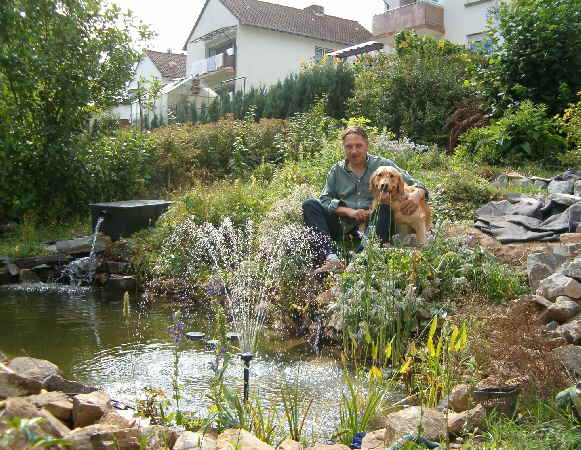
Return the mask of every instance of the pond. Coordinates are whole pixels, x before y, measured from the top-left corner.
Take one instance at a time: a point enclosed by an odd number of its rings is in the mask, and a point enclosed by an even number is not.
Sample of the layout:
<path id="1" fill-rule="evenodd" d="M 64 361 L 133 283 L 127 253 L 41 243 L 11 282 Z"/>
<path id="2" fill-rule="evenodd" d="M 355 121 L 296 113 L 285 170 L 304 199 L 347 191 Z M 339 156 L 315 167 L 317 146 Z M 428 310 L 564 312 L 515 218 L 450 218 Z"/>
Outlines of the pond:
<path id="1" fill-rule="evenodd" d="M 88 288 L 71 288 L 60 285 L 33 284 L 0 287 L 0 349 L 10 357 L 25 355 L 50 360 L 61 368 L 66 378 L 101 387 L 114 399 L 133 405 L 144 396 L 144 388 L 151 388 L 163 391 L 171 398 L 172 386 L 175 375 L 174 355 L 175 343 L 168 331 L 177 304 L 159 301 L 154 304 L 132 301 L 128 313 L 124 314 L 122 296 Z M 280 406 L 280 392 L 286 385 L 299 390 L 306 399 L 315 398 L 306 426 L 312 436 L 318 440 L 330 437 L 338 422 L 339 402 L 344 386 L 340 364 L 329 356 L 317 355 L 309 344 L 300 339 L 289 339 L 272 330 L 265 330 L 259 339 L 257 354 L 251 365 L 251 395 L 257 395 L 265 406 Z M 208 365 L 214 358 L 214 351 L 207 349 L 203 342 L 187 341 L 182 343 L 178 366 L 178 383 L 183 386 L 181 408 L 205 416 L 210 405 L 206 395 L 213 374 Z M 212 315 L 198 308 L 179 305 L 189 331 L 206 331 L 212 321 Z M 226 382 L 241 395 L 243 368 L 240 358 L 234 357 L 226 373 Z"/>

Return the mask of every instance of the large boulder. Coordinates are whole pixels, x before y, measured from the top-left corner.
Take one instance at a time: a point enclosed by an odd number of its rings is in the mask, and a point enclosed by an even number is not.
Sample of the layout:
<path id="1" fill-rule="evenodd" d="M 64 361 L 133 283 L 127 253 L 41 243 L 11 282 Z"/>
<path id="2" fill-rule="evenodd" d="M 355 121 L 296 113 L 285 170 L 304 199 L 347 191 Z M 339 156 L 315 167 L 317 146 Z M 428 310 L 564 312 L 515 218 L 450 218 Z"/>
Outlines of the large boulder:
<path id="1" fill-rule="evenodd" d="M 32 395 L 40 393 L 42 387 L 41 383 L 34 379 L 26 377 L 16 373 L 9 367 L 1 363 L 0 364 L 0 399 L 3 398 Z"/>
<path id="2" fill-rule="evenodd" d="M 558 296 L 553 304 L 548 307 L 540 318 L 546 323 L 553 321 L 557 321 L 562 323 L 574 317 L 577 313 L 581 312 L 581 304 L 566 296 Z"/>
<path id="3" fill-rule="evenodd" d="M 237 448 L 252 450 L 274 450 L 273 447 L 261 441 L 251 433 L 243 429 L 228 429 L 218 436 L 216 450 L 233 450 Z"/>
<path id="4" fill-rule="evenodd" d="M 4 410 L 2 414 L 2 419 L 21 418 L 34 418 L 39 417 L 44 419 L 38 424 L 43 433 L 46 433 L 58 438 L 63 438 L 66 434 L 70 432 L 69 428 L 46 410 L 37 408 L 34 404 L 25 398 L 21 398 L 13 397 L 14 398 L 9 398 L 5 401 Z"/>
<path id="5" fill-rule="evenodd" d="M 565 346 L 559 347 L 552 350 L 552 353 L 560 360 L 564 367 L 576 377 L 578 378 L 581 377 L 581 346 L 575 345 L 567 345 Z"/>
<path id="6" fill-rule="evenodd" d="M 554 336 L 564 338 L 568 343 L 575 344 L 581 344 L 581 318 L 578 314 L 574 319 L 560 326 L 555 330 L 552 333 Z"/>
<path id="7" fill-rule="evenodd" d="M 559 296 L 566 296 L 575 299 L 581 298 L 581 283 L 560 273 L 555 273 L 540 282 L 539 288 L 543 296 L 550 300 L 556 299 Z"/>
<path id="8" fill-rule="evenodd" d="M 44 392 L 37 395 L 26 397 L 26 399 L 32 403 L 38 408 L 44 408 L 60 420 L 66 423 L 72 423 L 72 415 L 73 403 L 65 393 L 59 392 Z"/>
<path id="9" fill-rule="evenodd" d="M 137 428 L 126 428 L 122 429 L 105 431 L 100 431 L 95 433 L 90 436 L 90 440 L 93 449 L 130 450 L 140 450 L 143 448 L 140 444 L 140 430 Z"/>
<path id="10" fill-rule="evenodd" d="M 87 254 L 90 252 L 94 241 L 95 252 L 99 253 L 104 251 L 111 247 L 112 243 L 111 238 L 101 233 L 98 233 L 97 237 L 91 236 L 82 237 L 69 240 L 56 241 L 56 250 L 62 253 L 75 255 L 80 254 Z"/>
<path id="11" fill-rule="evenodd" d="M 562 181 L 552 180 L 548 186 L 548 193 L 565 194 L 573 194 L 574 188 L 574 181 L 570 180 Z"/>
<path id="12" fill-rule="evenodd" d="M 366 434 L 363 438 L 361 448 L 366 449 L 373 450 L 378 449 L 386 449 L 387 447 L 385 439 L 385 429 L 378 429 L 380 430 L 373 431 Z"/>
<path id="13" fill-rule="evenodd" d="M 468 410 L 472 406 L 473 402 L 472 394 L 472 390 L 469 385 L 464 384 L 460 384 L 453 388 L 448 397 L 448 407 L 456 412 L 460 412 Z"/>
<path id="14" fill-rule="evenodd" d="M 55 391 L 64 392 L 68 394 L 84 394 L 94 392 L 99 390 L 99 388 L 94 386 L 86 385 L 82 383 L 77 382 L 64 379 L 61 375 L 53 375 L 45 380 L 44 383 L 45 388 L 49 391 Z"/>
<path id="15" fill-rule="evenodd" d="M 390 414 L 386 417 L 386 425 L 385 440 L 386 444 L 391 445 L 401 438 L 408 434 L 418 435 L 419 430 L 421 429 L 421 436 L 432 441 L 439 441 L 447 437 L 447 421 L 445 415 L 441 412 L 434 409 L 417 406 L 413 406 Z"/>
<path id="16" fill-rule="evenodd" d="M 178 437 L 172 450 L 187 450 L 191 449 L 208 450 L 215 450 L 217 447 L 217 441 L 211 437 L 199 432 L 183 431 Z"/>
<path id="17" fill-rule="evenodd" d="M 73 399 L 73 422 L 76 427 L 83 427 L 94 424 L 111 409 L 111 402 L 108 394 L 100 391 L 96 391 L 88 394 L 82 394 L 76 395 Z"/>
<path id="18" fill-rule="evenodd" d="M 28 357 L 16 357 L 10 361 L 9 366 L 10 368 L 20 375 L 25 377 L 34 379 L 40 382 L 45 388 L 45 381 L 49 378 L 55 375 L 61 375 L 61 372 L 58 366 L 47 360 Z"/>
<path id="19" fill-rule="evenodd" d="M 574 279 L 581 282 L 581 257 L 577 257 L 575 260 L 563 265 L 559 270 L 559 272 L 570 278 Z"/>
<path id="20" fill-rule="evenodd" d="M 469 410 L 457 413 L 453 412 L 448 415 L 448 433 L 454 435 L 463 432 L 470 431 L 477 427 L 480 427 L 486 416 L 486 410 L 482 405 L 478 404 L 477 406 Z"/>
<path id="21" fill-rule="evenodd" d="M 118 427 L 111 425 L 96 424 L 81 428 L 76 428 L 63 437 L 64 439 L 70 442 L 71 449 L 88 450 L 93 450 L 94 448 L 92 441 L 92 437 L 101 433 L 113 432 L 118 430 Z"/>
<path id="22" fill-rule="evenodd" d="M 566 257 L 559 254 L 551 253 L 533 253 L 528 256 L 527 261 L 527 272 L 530 286 L 534 293 L 538 287 L 541 281 L 555 272 L 555 271 L 566 259 Z"/>

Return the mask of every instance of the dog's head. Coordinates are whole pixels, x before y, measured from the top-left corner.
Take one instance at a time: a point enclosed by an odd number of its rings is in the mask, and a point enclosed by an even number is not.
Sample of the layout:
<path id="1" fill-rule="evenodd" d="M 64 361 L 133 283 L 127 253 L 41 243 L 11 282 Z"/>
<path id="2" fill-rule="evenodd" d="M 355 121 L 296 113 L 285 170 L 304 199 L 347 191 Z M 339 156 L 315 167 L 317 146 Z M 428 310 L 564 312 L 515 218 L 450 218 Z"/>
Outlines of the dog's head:
<path id="1" fill-rule="evenodd" d="M 388 200 L 391 194 L 397 196 L 404 193 L 405 185 L 402 174 L 395 168 L 388 166 L 380 166 L 372 175 L 369 182 L 371 191 L 375 199 L 376 198 L 383 202 Z"/>

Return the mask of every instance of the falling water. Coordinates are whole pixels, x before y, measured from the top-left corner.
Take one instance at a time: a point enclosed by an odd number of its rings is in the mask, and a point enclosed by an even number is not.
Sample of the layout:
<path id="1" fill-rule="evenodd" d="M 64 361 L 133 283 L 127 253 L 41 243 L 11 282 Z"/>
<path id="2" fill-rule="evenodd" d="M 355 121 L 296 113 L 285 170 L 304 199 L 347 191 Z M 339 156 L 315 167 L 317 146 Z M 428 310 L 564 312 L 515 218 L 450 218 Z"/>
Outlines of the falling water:
<path id="1" fill-rule="evenodd" d="M 288 225 L 276 230 L 263 233 L 249 220 L 244 227 L 236 228 L 230 219 L 226 218 L 218 227 L 208 223 L 200 225 L 188 220 L 181 224 L 165 247 L 166 250 L 161 259 L 170 265 L 174 256 L 172 250 L 179 246 L 182 252 L 185 242 L 180 240 L 180 236 L 186 236 L 189 240 L 188 259 L 193 263 L 188 265 L 190 279 L 195 278 L 196 264 L 204 264 L 210 267 L 213 279 L 211 283 L 214 291 L 216 285 L 220 286 L 220 294 L 225 297 L 227 309 L 234 330 L 240 334 L 240 350 L 244 353 L 253 353 L 257 337 L 263 325 L 274 296 L 276 295 L 282 279 L 290 279 L 308 270 L 311 261 L 310 250 L 304 228 L 296 225 Z"/>
<path id="2" fill-rule="evenodd" d="M 70 286 L 79 286 L 82 284 L 90 284 L 93 282 L 97 266 L 96 249 L 96 240 L 102 224 L 104 220 L 104 216 L 100 216 L 96 223 L 93 235 L 91 249 L 88 257 L 79 258 L 73 261 L 64 267 L 61 273 L 62 277 L 68 278 Z"/>

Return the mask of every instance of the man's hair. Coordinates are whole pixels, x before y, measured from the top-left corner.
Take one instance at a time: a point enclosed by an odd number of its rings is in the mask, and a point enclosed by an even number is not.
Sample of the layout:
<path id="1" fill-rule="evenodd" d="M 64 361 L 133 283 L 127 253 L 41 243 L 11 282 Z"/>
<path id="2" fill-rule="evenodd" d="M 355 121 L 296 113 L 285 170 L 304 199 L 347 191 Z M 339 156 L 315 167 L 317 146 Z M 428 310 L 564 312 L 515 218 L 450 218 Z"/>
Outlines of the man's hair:
<path id="1" fill-rule="evenodd" d="M 343 143 L 347 136 L 353 134 L 361 136 L 366 142 L 368 142 L 368 138 L 367 134 L 363 128 L 359 126 L 349 126 L 342 132 L 341 136 Z"/>

